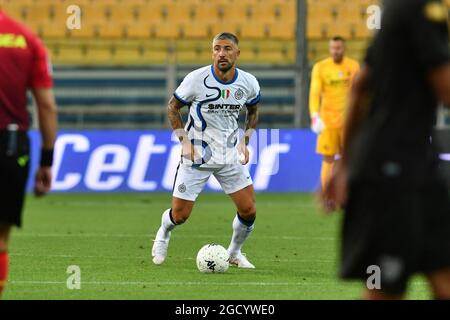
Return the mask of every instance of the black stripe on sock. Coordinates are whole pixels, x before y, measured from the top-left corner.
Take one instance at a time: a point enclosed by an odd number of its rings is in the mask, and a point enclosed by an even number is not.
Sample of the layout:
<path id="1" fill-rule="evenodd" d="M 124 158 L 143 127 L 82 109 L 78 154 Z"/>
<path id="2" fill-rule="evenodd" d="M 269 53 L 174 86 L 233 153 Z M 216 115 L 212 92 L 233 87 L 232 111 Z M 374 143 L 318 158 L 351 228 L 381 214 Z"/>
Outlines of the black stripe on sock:
<path id="1" fill-rule="evenodd" d="M 173 224 L 176 225 L 178 224 L 174 221 L 172 214 L 172 209 L 170 209 L 169 214 L 170 219 Z"/>
<path id="2" fill-rule="evenodd" d="M 251 221 L 243 219 L 240 215 L 238 211 L 237 213 L 237 216 L 240 222 L 248 227 L 251 227 L 254 223 L 255 219 L 251 220 Z"/>

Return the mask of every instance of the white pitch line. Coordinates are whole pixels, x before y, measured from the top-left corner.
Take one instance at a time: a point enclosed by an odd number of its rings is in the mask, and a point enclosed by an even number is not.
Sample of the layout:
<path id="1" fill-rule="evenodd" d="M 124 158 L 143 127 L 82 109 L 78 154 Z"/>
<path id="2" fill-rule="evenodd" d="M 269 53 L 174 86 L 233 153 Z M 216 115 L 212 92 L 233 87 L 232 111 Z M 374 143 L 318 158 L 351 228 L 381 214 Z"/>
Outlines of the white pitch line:
<path id="1" fill-rule="evenodd" d="M 183 286 L 187 285 L 194 286 L 210 286 L 214 285 L 221 286 L 301 286 L 322 285 L 336 283 L 332 280 L 328 282 L 230 282 L 226 281 L 222 282 L 212 282 L 208 281 L 202 282 L 192 282 L 194 281 L 186 282 L 157 282 L 135 281 L 82 281 L 80 285 L 119 285 L 123 286 L 138 285 L 152 285 Z M 23 280 L 12 280 L 7 283 L 18 284 L 66 284 L 66 281 L 45 281 L 29 280 L 31 281 Z"/>
<path id="2" fill-rule="evenodd" d="M 166 202 L 156 202 L 140 203 L 138 199 L 136 202 L 130 202 L 124 201 L 122 202 L 108 201 L 52 201 L 51 205 L 65 206 L 94 207 L 103 207 L 107 206 L 120 207 L 138 207 L 147 208 L 153 205 L 158 204 L 162 205 Z M 271 206 L 284 207 L 313 208 L 319 208 L 319 205 L 308 204 L 294 203 L 272 202 L 267 202 L 261 201 L 259 206 Z M 229 200 L 225 201 L 203 202 L 196 205 L 201 208 L 202 206 L 211 207 L 217 207 L 218 203 L 231 204 L 233 203 Z"/>
<path id="3" fill-rule="evenodd" d="M 149 234 L 113 234 L 91 233 L 69 234 L 65 233 L 61 234 L 57 233 L 49 233 L 45 234 L 35 233 L 25 233 L 15 232 L 14 237 L 77 237 L 94 237 L 102 238 L 100 237 L 111 238 L 153 238 L 153 236 Z M 329 241 L 333 241 L 337 239 L 334 237 L 310 237 L 288 236 L 263 236 L 253 235 L 251 239 L 260 239 L 283 240 L 310 240 Z M 173 236 L 174 239 L 179 238 L 198 238 L 202 239 L 207 238 L 207 239 L 218 238 L 228 238 L 228 235 L 194 235 L 182 235 L 178 234 Z"/>
<path id="4" fill-rule="evenodd" d="M 202 282 L 196 282 L 192 281 L 188 282 L 157 282 L 135 281 L 82 281 L 80 285 L 102 285 L 125 286 L 158 286 L 156 285 L 165 286 L 236 286 L 259 286 L 263 287 L 278 286 L 290 287 L 294 286 L 296 287 L 309 286 L 307 287 L 322 285 L 338 284 L 341 283 L 335 280 L 331 280 L 327 282 L 251 282 L 212 282 L 208 281 Z M 22 284 L 27 285 L 31 284 L 40 285 L 47 285 L 51 284 L 66 285 L 67 281 L 53 281 L 23 280 L 11 280 L 7 283 L 14 284 Z M 418 282 L 414 285 L 427 285 L 427 282 Z"/>
<path id="5" fill-rule="evenodd" d="M 63 254 L 65 255 L 51 254 L 39 254 L 17 253 L 10 253 L 10 256 L 31 257 L 37 257 L 60 258 L 75 258 L 79 259 L 83 258 L 108 259 L 146 259 L 150 256 L 146 254 L 139 256 L 127 256 L 121 255 L 123 256 L 116 255 L 112 256 L 90 255 L 71 255 Z M 305 262 L 328 263 L 335 262 L 335 260 L 329 259 L 310 259 L 312 260 L 306 259 L 266 259 L 268 258 L 260 259 L 255 258 L 255 261 L 283 262 Z M 185 257 L 175 258 L 171 257 L 171 260 L 188 260 L 192 261 L 196 259 L 192 257 Z M 151 263 L 149 258 L 149 264 Z"/>

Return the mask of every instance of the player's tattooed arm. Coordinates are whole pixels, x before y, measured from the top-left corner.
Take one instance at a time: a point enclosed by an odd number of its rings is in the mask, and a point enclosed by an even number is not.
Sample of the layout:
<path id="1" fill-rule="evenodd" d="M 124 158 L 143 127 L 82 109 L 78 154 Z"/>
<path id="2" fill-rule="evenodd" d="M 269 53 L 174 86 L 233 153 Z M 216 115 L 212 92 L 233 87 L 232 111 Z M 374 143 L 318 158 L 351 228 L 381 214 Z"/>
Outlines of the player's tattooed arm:
<path id="1" fill-rule="evenodd" d="M 193 161 L 197 154 L 197 152 L 192 144 L 189 139 L 186 132 L 183 127 L 183 122 L 181 116 L 180 110 L 184 105 L 178 100 L 173 96 L 169 101 L 167 111 L 169 121 L 172 128 L 180 141 L 182 148 L 182 156 Z"/>
<path id="2" fill-rule="evenodd" d="M 247 106 L 247 112 L 246 125 L 244 138 L 246 146 L 247 144 L 248 146 L 251 136 L 256 129 L 259 113 L 258 108 L 258 104 L 256 104 L 251 106 Z"/>
<path id="3" fill-rule="evenodd" d="M 172 97 L 169 101 L 167 109 L 167 113 L 169 122 L 172 128 L 175 132 L 180 141 L 181 142 L 182 142 L 187 139 L 187 135 L 183 127 L 183 122 L 181 116 L 180 110 L 184 105 L 178 100 L 174 97 Z"/>

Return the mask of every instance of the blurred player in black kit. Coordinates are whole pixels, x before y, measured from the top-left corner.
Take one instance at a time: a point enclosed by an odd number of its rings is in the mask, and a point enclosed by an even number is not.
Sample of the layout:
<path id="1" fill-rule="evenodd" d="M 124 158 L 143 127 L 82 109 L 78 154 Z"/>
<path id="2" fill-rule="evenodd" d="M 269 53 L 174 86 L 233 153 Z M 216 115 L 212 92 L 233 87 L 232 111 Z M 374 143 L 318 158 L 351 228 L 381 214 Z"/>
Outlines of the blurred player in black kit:
<path id="1" fill-rule="evenodd" d="M 436 299 L 450 299 L 450 202 L 448 190 L 438 168 L 438 153 L 435 145 L 431 143 L 438 101 L 450 105 L 450 64 L 447 8 L 441 0 L 385 0 L 381 29 L 375 37 L 368 51 L 363 68 L 354 81 L 345 127 L 343 156 L 331 178 L 329 188 L 322 193 L 322 202 L 326 210 L 331 211 L 343 206 L 345 212 L 342 234 L 340 276 L 345 279 L 362 279 L 365 283 L 372 274 L 368 272 L 370 266 L 379 267 L 381 287 L 374 289 L 368 288 L 364 295 L 365 299 L 400 299 L 405 297 L 408 281 L 414 273 L 424 273 Z"/>

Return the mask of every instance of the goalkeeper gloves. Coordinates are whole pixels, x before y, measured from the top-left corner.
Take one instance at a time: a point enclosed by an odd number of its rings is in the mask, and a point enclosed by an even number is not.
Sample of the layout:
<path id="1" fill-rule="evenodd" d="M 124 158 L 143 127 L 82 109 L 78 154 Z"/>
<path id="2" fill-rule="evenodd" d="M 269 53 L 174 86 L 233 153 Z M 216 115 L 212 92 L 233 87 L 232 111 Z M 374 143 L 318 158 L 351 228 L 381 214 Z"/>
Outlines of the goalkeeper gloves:
<path id="1" fill-rule="evenodd" d="M 313 113 L 311 117 L 311 129 L 314 133 L 319 134 L 325 129 L 325 126 L 322 120 L 317 112 L 315 113 Z"/>

